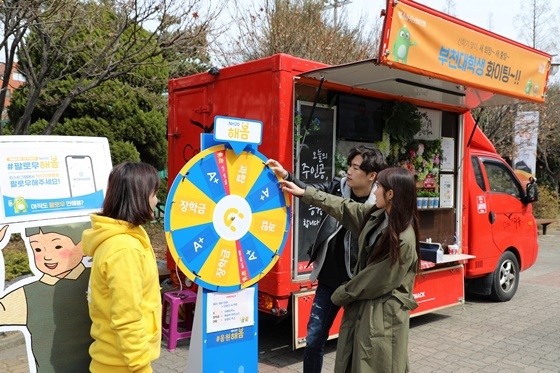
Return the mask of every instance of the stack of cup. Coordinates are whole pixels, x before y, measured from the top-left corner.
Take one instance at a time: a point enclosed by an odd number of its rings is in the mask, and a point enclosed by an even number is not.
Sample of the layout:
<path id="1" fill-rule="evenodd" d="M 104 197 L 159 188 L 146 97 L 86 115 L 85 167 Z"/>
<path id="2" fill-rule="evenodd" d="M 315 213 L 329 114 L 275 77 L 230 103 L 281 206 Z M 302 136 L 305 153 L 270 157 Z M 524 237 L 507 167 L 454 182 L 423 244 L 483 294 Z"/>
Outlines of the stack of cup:
<path id="1" fill-rule="evenodd" d="M 459 251 L 459 246 L 455 244 L 451 245 L 448 245 L 448 253 L 451 255 L 457 255 Z"/>

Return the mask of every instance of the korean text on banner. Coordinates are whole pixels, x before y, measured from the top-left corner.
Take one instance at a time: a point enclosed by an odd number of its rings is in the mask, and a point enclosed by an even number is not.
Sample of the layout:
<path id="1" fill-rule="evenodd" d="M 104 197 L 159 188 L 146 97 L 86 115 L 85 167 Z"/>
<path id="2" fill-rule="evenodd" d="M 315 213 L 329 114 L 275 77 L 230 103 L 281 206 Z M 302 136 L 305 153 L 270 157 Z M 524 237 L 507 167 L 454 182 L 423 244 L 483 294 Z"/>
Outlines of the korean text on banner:
<path id="1" fill-rule="evenodd" d="M 387 20 L 384 32 L 386 40 L 381 55 L 381 62 L 388 65 L 397 66 L 401 69 L 422 74 L 460 82 L 468 86 L 536 102 L 543 102 L 551 56 L 547 54 L 525 46 L 411 1 L 403 0 L 398 2 L 390 1 L 388 7 L 393 3 L 392 19 Z"/>

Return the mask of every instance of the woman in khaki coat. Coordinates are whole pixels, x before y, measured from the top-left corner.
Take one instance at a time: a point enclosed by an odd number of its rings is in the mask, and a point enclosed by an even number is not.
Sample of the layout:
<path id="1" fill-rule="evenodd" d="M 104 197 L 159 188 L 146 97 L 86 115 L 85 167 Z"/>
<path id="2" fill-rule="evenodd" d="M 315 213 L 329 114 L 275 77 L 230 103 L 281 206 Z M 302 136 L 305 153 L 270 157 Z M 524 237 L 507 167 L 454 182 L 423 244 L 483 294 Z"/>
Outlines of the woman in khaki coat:
<path id="1" fill-rule="evenodd" d="M 413 294 L 413 286 L 419 263 L 418 218 L 416 203 L 416 190 L 414 177 L 408 170 L 401 168 L 388 168 L 378 174 L 375 206 L 367 205 L 327 194 L 310 187 L 303 190 L 291 182 L 281 181 L 282 189 L 302 199 L 305 203 L 319 207 L 337 219 L 349 230 L 359 235 L 359 256 L 353 278 L 338 288 L 331 297 L 332 302 L 345 307 L 339 335 L 335 366 L 335 372 L 346 372 L 367 373 L 408 372 L 408 340 L 410 311 L 417 307 Z"/>

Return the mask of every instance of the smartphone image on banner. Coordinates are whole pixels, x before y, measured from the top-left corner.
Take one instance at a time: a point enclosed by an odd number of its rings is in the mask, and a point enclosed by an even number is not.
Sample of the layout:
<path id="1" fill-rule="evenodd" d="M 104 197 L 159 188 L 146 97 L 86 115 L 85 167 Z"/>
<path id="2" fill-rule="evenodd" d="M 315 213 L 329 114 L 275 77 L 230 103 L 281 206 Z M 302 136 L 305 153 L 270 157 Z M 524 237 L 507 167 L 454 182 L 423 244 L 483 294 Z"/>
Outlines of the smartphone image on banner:
<path id="1" fill-rule="evenodd" d="M 88 156 L 74 155 L 70 155 L 65 157 L 71 197 L 82 196 L 96 192 L 96 188 L 93 167 L 91 158 Z"/>

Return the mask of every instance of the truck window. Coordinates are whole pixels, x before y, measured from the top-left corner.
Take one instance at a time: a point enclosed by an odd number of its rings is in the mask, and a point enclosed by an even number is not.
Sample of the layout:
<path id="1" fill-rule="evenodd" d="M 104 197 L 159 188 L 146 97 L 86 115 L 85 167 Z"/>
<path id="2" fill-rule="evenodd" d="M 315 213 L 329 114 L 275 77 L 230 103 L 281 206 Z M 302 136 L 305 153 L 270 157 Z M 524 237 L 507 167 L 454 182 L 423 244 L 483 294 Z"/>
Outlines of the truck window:
<path id="1" fill-rule="evenodd" d="M 521 199 L 521 196 L 519 186 L 513 174 L 504 164 L 486 160 L 483 162 L 488 177 L 489 189 L 492 192 L 508 194 Z"/>
<path id="2" fill-rule="evenodd" d="M 478 157 L 474 156 L 471 159 L 472 164 L 475 177 L 477 184 L 484 192 L 486 189 L 482 172 L 479 162 Z"/>

